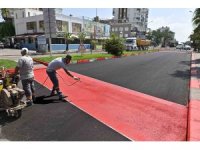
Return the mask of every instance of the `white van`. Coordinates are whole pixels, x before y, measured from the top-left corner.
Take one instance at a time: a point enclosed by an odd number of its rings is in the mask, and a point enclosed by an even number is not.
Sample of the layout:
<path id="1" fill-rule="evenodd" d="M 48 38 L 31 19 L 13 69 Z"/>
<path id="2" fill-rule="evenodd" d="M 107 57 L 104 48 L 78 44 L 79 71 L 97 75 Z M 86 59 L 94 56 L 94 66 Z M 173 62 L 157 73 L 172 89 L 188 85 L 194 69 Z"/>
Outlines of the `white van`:
<path id="1" fill-rule="evenodd" d="M 126 50 L 137 50 L 138 48 L 137 49 L 136 37 L 129 37 L 131 38 L 126 38 L 125 43 Z"/>

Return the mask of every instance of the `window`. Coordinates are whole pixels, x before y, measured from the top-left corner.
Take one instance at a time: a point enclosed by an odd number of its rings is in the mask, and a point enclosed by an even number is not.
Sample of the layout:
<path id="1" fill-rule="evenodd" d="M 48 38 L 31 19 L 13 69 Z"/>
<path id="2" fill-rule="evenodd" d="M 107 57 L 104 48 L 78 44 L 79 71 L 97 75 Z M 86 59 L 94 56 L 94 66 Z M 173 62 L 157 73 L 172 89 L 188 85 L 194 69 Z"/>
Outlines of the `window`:
<path id="1" fill-rule="evenodd" d="M 32 41 L 31 37 L 28 37 L 28 43 L 32 43 Z"/>
<path id="2" fill-rule="evenodd" d="M 123 31 L 123 27 L 119 27 L 119 31 Z"/>
<path id="3" fill-rule="evenodd" d="M 68 31 L 68 22 L 60 20 L 56 20 L 57 30 L 60 31 Z"/>
<path id="4" fill-rule="evenodd" d="M 44 32 L 44 21 L 39 21 L 39 30 L 43 30 Z"/>
<path id="5" fill-rule="evenodd" d="M 56 20 L 57 29 L 58 31 L 62 31 L 62 21 L 60 20 Z"/>
<path id="6" fill-rule="evenodd" d="M 137 20 L 140 20 L 140 17 L 136 17 Z"/>
<path id="7" fill-rule="evenodd" d="M 77 23 L 72 23 L 72 32 L 75 33 L 81 32 L 81 24 Z"/>
<path id="8" fill-rule="evenodd" d="M 30 12 L 28 12 L 28 17 L 30 17 Z"/>
<path id="9" fill-rule="evenodd" d="M 129 31 L 127 30 L 130 28 L 126 27 L 124 29 L 125 31 Z"/>
<path id="10" fill-rule="evenodd" d="M 64 21 L 62 21 L 62 31 L 68 31 L 68 22 Z"/>
<path id="11" fill-rule="evenodd" d="M 62 38 L 52 38 L 52 44 L 65 44 L 65 40 Z"/>
<path id="12" fill-rule="evenodd" d="M 37 22 L 27 22 L 26 24 L 27 30 L 32 30 L 36 31 L 37 28 L 36 23 Z"/>
<path id="13" fill-rule="evenodd" d="M 15 15 L 16 19 L 18 19 L 17 12 Z"/>

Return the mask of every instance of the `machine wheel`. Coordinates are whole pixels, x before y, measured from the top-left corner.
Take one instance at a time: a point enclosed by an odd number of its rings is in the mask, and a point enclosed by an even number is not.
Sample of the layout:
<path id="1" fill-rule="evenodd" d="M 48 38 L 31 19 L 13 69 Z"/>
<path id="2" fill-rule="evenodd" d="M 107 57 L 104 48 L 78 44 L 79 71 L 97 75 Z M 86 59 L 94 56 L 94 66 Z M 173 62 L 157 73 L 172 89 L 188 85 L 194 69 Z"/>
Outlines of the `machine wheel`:
<path id="1" fill-rule="evenodd" d="M 2 89 L 1 94 L 1 99 L 2 107 L 6 108 L 11 106 L 13 104 L 11 98 L 11 96 L 7 89 Z"/>
<path id="2" fill-rule="evenodd" d="M 16 110 L 14 116 L 16 118 L 20 118 L 22 114 L 22 109 L 18 109 L 20 110 Z"/>

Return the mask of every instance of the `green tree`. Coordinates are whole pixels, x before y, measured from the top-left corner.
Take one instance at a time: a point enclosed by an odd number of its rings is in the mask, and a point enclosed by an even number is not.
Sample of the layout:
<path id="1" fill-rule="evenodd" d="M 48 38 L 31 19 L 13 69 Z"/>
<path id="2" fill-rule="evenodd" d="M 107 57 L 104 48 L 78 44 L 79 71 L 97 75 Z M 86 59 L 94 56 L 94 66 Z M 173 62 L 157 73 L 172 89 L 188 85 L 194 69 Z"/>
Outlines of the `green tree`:
<path id="1" fill-rule="evenodd" d="M 106 40 L 105 45 L 105 51 L 107 51 L 107 52 L 116 56 L 121 56 L 123 54 L 124 46 L 124 39 L 119 37 L 120 36 L 114 35 L 116 34 L 111 34 L 111 38 Z"/>
<path id="2" fill-rule="evenodd" d="M 91 45 L 93 50 L 97 49 L 96 48 L 97 42 L 98 44 L 97 40 L 91 40 Z"/>
<path id="3" fill-rule="evenodd" d="M 78 35 L 78 36 L 80 40 L 80 44 L 83 44 L 86 37 L 86 33 L 84 32 L 80 32 Z"/>
<path id="4" fill-rule="evenodd" d="M 163 38 L 163 43 L 161 43 L 165 46 L 169 46 L 170 41 L 174 39 L 174 32 L 170 31 L 170 29 L 171 28 L 167 27 L 163 30 L 162 34 Z"/>
<path id="5" fill-rule="evenodd" d="M 14 25 L 10 22 L 4 22 L 0 23 L 0 38 L 2 39 L 8 37 L 16 35 L 15 34 L 15 30 Z"/>
<path id="6" fill-rule="evenodd" d="M 200 30 L 197 28 L 195 28 L 193 32 L 189 37 L 192 42 L 191 46 L 192 44 L 192 47 L 194 47 L 194 51 L 197 51 L 197 49 L 200 50 Z"/>
<path id="7" fill-rule="evenodd" d="M 198 50 L 196 49 L 200 50 L 200 8 L 196 8 L 198 9 L 195 9 L 194 14 L 192 20 L 192 24 L 193 22 L 194 28 L 193 33 L 189 36 L 191 41 L 192 41 L 192 46 L 194 47 L 194 51 Z"/>
<path id="8" fill-rule="evenodd" d="M 196 8 L 198 9 L 195 9 L 194 14 L 192 20 L 194 27 L 195 25 L 195 30 L 196 28 L 200 29 L 200 8 Z"/>
<path id="9" fill-rule="evenodd" d="M 2 18 L 6 21 L 4 22 L 12 22 L 13 18 L 12 20 L 12 17 L 10 17 L 9 8 L 1 8 L 0 12 L 1 10 L 1 14 Z"/>
<path id="10" fill-rule="evenodd" d="M 84 32 L 80 32 L 78 35 L 78 37 L 80 41 L 79 51 L 81 52 L 81 56 L 85 50 L 84 43 L 86 37 L 86 33 Z"/>
<path id="11" fill-rule="evenodd" d="M 151 34 L 151 38 L 156 44 L 157 45 L 169 46 L 170 42 L 170 41 L 174 40 L 174 37 L 175 33 L 169 30 L 171 29 L 168 27 L 162 27 L 156 30 L 153 30 Z"/>
<path id="12" fill-rule="evenodd" d="M 71 40 L 72 42 L 74 38 L 73 38 L 71 33 L 67 32 L 66 33 L 65 31 L 64 36 L 66 47 L 66 51 L 70 50 L 69 49 L 68 45 Z"/>
<path id="13" fill-rule="evenodd" d="M 162 41 L 162 32 L 161 34 L 160 30 L 153 30 L 152 33 L 152 41 L 153 41 L 157 44 L 155 45 L 160 45 Z"/>

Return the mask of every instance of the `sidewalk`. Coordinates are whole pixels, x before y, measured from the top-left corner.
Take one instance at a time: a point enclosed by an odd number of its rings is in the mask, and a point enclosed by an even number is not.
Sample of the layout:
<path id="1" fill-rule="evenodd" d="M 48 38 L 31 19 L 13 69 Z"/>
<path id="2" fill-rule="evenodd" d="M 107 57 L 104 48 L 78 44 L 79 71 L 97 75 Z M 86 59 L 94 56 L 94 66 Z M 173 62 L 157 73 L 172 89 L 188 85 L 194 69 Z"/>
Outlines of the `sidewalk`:
<path id="1" fill-rule="evenodd" d="M 189 103 L 188 108 L 189 106 L 188 123 L 188 136 L 187 140 L 190 141 L 200 141 L 200 53 L 193 52 L 192 54 L 191 63 L 191 71 L 190 88 L 190 92 Z"/>

